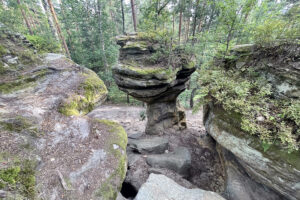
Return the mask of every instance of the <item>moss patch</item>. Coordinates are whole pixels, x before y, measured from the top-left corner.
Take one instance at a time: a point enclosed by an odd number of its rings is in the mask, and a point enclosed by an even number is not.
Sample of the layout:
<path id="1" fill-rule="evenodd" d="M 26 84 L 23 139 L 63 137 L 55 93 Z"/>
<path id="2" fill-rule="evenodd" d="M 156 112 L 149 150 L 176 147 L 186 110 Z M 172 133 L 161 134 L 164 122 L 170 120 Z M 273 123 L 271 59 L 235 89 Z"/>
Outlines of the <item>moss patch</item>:
<path id="1" fill-rule="evenodd" d="M 117 123 L 112 121 L 106 120 L 95 120 L 99 123 L 104 124 L 112 135 L 107 145 L 110 151 L 118 160 L 118 166 L 115 170 L 110 176 L 102 185 L 95 195 L 99 197 L 101 197 L 105 200 L 113 200 L 117 198 L 118 193 L 121 189 L 122 182 L 124 181 L 126 173 L 126 164 L 127 166 L 126 157 L 127 135 L 123 127 Z M 120 149 L 114 149 L 113 144 L 114 146 L 114 144 L 119 146 L 123 152 L 120 151 Z M 120 183 L 117 186 L 116 183 Z"/>
<path id="2" fill-rule="evenodd" d="M 22 64 L 27 65 L 31 64 L 36 63 L 39 61 L 38 55 L 33 53 L 33 51 L 31 50 L 26 50 L 22 52 L 19 55 L 19 59 Z"/>
<path id="3" fill-rule="evenodd" d="M 8 94 L 16 91 L 31 87 L 33 87 L 36 85 L 36 81 L 41 78 L 45 76 L 48 72 L 47 68 L 33 73 L 24 77 L 23 76 L 19 76 L 17 80 L 9 81 L 0 83 L 0 93 Z"/>
<path id="4" fill-rule="evenodd" d="M 0 127 L 1 125 L 4 129 L 5 130 L 13 132 L 30 134 L 31 136 L 38 137 L 41 133 L 39 132 L 37 127 L 36 127 L 34 122 L 24 117 L 20 116 L 16 116 L 15 118 L 12 118 L 5 121 L 0 121 Z"/>
<path id="5" fill-rule="evenodd" d="M 145 75 L 162 76 L 166 78 L 164 79 L 168 79 L 174 75 L 178 70 L 177 71 L 172 69 L 171 67 L 167 68 L 159 67 L 137 67 L 130 65 L 122 65 L 121 67 L 128 70 L 132 71 L 140 75 Z"/>
<path id="6" fill-rule="evenodd" d="M 34 199 L 35 197 L 35 191 L 36 193 L 35 186 L 36 181 L 35 178 L 35 163 L 29 160 L 25 160 L 21 162 L 19 161 L 14 161 L 14 163 L 9 163 L 9 167 L 0 169 L 0 189 L 12 189 L 17 193 L 21 194 L 29 199 Z M 0 163 L 3 162 L 0 159 Z"/>
<path id="7" fill-rule="evenodd" d="M 7 52 L 6 48 L 2 45 L 0 45 L 0 57 L 4 56 Z"/>
<path id="8" fill-rule="evenodd" d="M 93 72 L 89 72 L 84 74 L 83 75 L 85 79 L 80 85 L 78 89 L 78 94 L 72 96 L 67 99 L 66 103 L 65 103 L 59 108 L 59 112 L 67 116 L 70 116 L 75 115 L 75 116 L 87 114 L 88 112 L 92 111 L 95 105 L 100 99 L 105 98 L 107 94 L 107 90 L 105 85 L 101 79 Z"/>
<path id="9" fill-rule="evenodd" d="M 123 49 L 133 49 L 135 48 L 143 51 L 147 50 L 148 46 L 147 42 L 143 41 L 136 41 L 132 42 L 131 41 L 127 42 L 125 46 L 124 45 Z"/>

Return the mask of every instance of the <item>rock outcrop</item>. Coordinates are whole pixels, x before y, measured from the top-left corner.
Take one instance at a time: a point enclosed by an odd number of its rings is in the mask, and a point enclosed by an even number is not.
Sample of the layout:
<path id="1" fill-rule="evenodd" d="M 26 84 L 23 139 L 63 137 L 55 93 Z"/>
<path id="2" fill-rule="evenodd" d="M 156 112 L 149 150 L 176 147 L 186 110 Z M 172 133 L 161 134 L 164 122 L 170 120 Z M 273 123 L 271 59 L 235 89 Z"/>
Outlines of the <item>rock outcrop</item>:
<path id="1" fill-rule="evenodd" d="M 126 174 L 126 154 L 127 136 L 123 128 L 115 122 L 93 118 L 85 115 L 92 110 L 98 104 L 104 101 L 107 93 L 106 87 L 94 72 L 78 65 L 61 55 L 57 54 L 38 55 L 26 38 L 18 34 L 14 34 L 1 29 L 0 36 L 0 177 L 0 187 L 1 197 L 9 199 L 99 199 L 103 200 L 116 198 Z"/>
<path id="2" fill-rule="evenodd" d="M 274 142 L 269 146 L 265 146 L 257 136 L 251 135 L 241 129 L 241 115 L 238 113 L 230 112 L 215 102 L 211 102 L 205 106 L 204 113 L 204 122 L 207 132 L 215 139 L 218 144 L 218 150 L 223 162 L 227 178 L 225 191 L 226 197 L 230 200 L 236 200 L 240 199 L 251 200 L 275 200 L 279 199 L 300 200 L 300 151 L 295 149 L 292 153 L 288 153 L 287 148 L 278 142 Z M 220 67 L 242 71 L 251 66 L 253 70 L 254 78 L 265 78 L 272 87 L 270 96 L 274 102 L 284 100 L 291 99 L 295 106 L 294 112 L 299 113 L 296 102 L 299 102 L 300 80 L 300 49 L 299 45 L 283 45 L 268 49 L 261 49 L 252 45 L 243 45 L 235 48 L 233 52 L 234 57 L 220 63 Z M 294 127 L 293 135 L 297 136 L 297 118 L 294 123 L 292 120 L 287 121 Z M 257 119 L 263 125 L 267 118 L 260 119 L 258 115 Z M 268 104 L 275 110 L 277 105 Z M 276 120 L 273 116 L 270 120 Z M 297 143 L 299 144 L 299 134 Z M 273 131 L 277 129 L 270 129 Z"/>
<path id="3" fill-rule="evenodd" d="M 136 197 L 135 200 L 154 200 L 163 199 L 190 200 L 225 200 L 225 199 L 216 193 L 199 189 L 187 189 L 179 185 L 171 179 L 163 175 L 150 174 L 149 178 L 145 184 L 143 184 Z"/>
<path id="4" fill-rule="evenodd" d="M 184 50 L 178 48 L 171 51 L 171 45 L 157 40 L 152 37 L 141 34 L 129 35 L 117 38 L 117 42 L 120 46 L 120 55 L 119 64 L 113 68 L 114 77 L 119 89 L 139 100 L 147 103 L 147 117 L 146 134 L 162 134 L 165 129 L 175 127 L 182 128 L 186 128 L 185 115 L 183 110 L 178 104 L 176 100 L 178 95 L 185 90 L 186 86 L 185 84 L 189 79 L 190 75 L 195 71 L 195 66 L 192 55 L 188 55 Z"/>

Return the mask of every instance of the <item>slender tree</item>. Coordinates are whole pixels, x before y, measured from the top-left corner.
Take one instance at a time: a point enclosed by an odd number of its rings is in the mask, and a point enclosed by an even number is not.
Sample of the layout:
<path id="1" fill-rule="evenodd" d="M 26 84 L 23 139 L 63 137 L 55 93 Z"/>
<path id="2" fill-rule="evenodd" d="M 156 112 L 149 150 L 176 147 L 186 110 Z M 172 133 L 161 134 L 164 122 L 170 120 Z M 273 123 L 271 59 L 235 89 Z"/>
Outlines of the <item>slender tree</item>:
<path id="1" fill-rule="evenodd" d="M 33 35 L 33 32 L 30 24 L 28 18 L 27 20 L 26 14 L 21 4 L 20 0 L 17 0 L 17 2 L 20 8 L 22 15 L 27 27 L 30 34 Z"/>
<path id="2" fill-rule="evenodd" d="M 101 4 L 100 0 L 97 0 L 97 9 L 98 21 L 99 27 L 98 25 L 99 30 L 99 34 L 101 46 L 103 59 L 103 63 L 106 71 L 107 69 L 108 71 L 108 65 L 106 56 L 105 51 L 105 45 L 103 37 L 102 22 L 101 23 L 102 19 L 102 15 Z"/>
<path id="3" fill-rule="evenodd" d="M 60 27 L 58 20 L 56 16 L 56 14 L 52 3 L 51 0 L 47 0 L 48 2 L 49 7 L 52 14 L 52 16 L 54 20 L 57 30 L 59 37 L 64 48 L 67 55 L 67 57 L 71 58 L 69 57 L 71 57 L 69 51 L 68 47 L 65 40 Z"/>
<path id="4" fill-rule="evenodd" d="M 180 45 L 181 36 L 182 22 L 182 13 L 183 15 L 182 11 L 181 2 L 180 4 L 181 0 L 179 3 L 180 7 L 180 11 L 178 12 L 180 12 L 179 17 L 179 28 L 178 33 L 179 43 Z"/>
<path id="5" fill-rule="evenodd" d="M 53 21 L 52 17 L 51 19 L 51 14 L 49 12 L 49 8 L 46 0 L 41 0 L 41 3 L 44 10 L 45 14 L 47 18 L 48 23 L 51 31 L 54 37 L 58 40 L 59 40 L 58 36 L 57 31 L 55 28 Z"/>
<path id="6" fill-rule="evenodd" d="M 131 0 L 131 4 L 132 16 L 134 28 L 134 31 L 137 32 L 137 27 L 136 16 L 135 5 L 135 1 L 133 0 Z"/>
<path id="7" fill-rule="evenodd" d="M 122 19 L 122 31 L 124 35 L 125 33 L 125 21 L 124 8 L 124 4 L 123 0 L 121 0 L 121 5 Z"/>
<path id="8" fill-rule="evenodd" d="M 194 44 L 196 39 L 195 37 L 196 27 L 197 25 L 198 11 L 199 13 L 198 9 L 200 1 L 198 0 L 197 0 L 195 6 L 194 13 L 195 11 L 193 19 L 192 35 L 193 39 L 192 38 L 192 43 Z"/>

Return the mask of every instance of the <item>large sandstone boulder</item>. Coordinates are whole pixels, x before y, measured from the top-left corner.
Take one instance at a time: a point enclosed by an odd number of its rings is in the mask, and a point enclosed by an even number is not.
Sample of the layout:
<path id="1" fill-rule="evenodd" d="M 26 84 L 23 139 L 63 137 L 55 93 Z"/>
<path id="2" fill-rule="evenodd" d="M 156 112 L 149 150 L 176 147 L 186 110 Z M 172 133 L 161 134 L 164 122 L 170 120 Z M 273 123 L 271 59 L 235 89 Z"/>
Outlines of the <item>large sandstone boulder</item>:
<path id="1" fill-rule="evenodd" d="M 94 72 L 86 68 L 79 66 L 72 61 L 59 54 L 48 54 L 44 56 L 39 56 L 25 38 L 20 35 L 1 30 L 0 35 L 0 149 L 0 185 L 1 197 L 12 199 L 112 199 L 116 199 L 126 173 L 126 153 L 127 137 L 125 131 L 119 124 L 106 120 L 101 120 L 85 116 L 89 112 L 98 104 L 105 100 L 107 89 L 103 83 Z"/>
<path id="2" fill-rule="evenodd" d="M 242 128 L 241 122 L 244 116 L 237 112 L 224 109 L 223 105 L 215 101 L 212 101 L 204 107 L 204 122 L 207 132 L 215 139 L 218 144 L 218 150 L 221 157 L 226 174 L 227 179 L 225 193 L 228 199 L 236 200 L 240 199 L 251 200 L 275 200 L 279 199 L 300 200 L 300 150 L 295 150 L 292 152 L 288 152 L 287 147 L 282 144 L 279 139 L 270 144 L 265 144 L 256 136 L 250 134 Z M 268 84 L 272 86 L 270 95 L 268 97 L 272 100 L 266 100 L 267 104 L 274 111 L 285 108 L 276 108 L 282 100 L 290 101 L 292 106 L 294 106 L 294 113 L 300 112 L 299 105 L 300 62 L 299 61 L 300 49 L 299 45 L 284 45 L 262 49 L 252 45 L 243 45 L 236 47 L 233 51 L 234 58 L 219 62 L 220 66 L 228 70 L 234 69 L 239 72 L 247 78 L 243 72 L 244 68 L 252 67 L 252 78 L 261 78 L 266 79 Z M 299 125 L 296 118 L 289 118 L 286 122 L 288 127 L 292 127 L 290 132 L 294 138 L 298 138 L 295 145 L 299 147 Z M 266 117 L 258 116 L 252 120 L 262 125 L 266 124 L 272 127 Z M 268 118 L 271 120 L 278 120 L 276 126 L 280 127 L 283 122 L 283 115 Z M 258 99 L 258 101 L 263 101 L 263 99 Z M 269 128 L 273 131 L 277 130 Z"/>
<path id="3" fill-rule="evenodd" d="M 216 193 L 199 189 L 187 189 L 177 184 L 176 182 L 169 178 L 163 175 L 150 174 L 150 175 L 146 183 L 142 185 L 135 199 L 136 200 L 161 200 L 166 199 L 187 200 L 225 200 L 225 199 Z"/>
<path id="4" fill-rule="evenodd" d="M 113 68 L 113 70 L 115 81 L 121 90 L 139 100 L 147 103 L 147 117 L 146 134 L 161 134 L 165 129 L 174 127 L 185 128 L 186 126 L 184 111 L 180 107 L 176 101 L 177 97 L 186 87 L 185 83 L 189 80 L 190 75 L 195 71 L 195 65 L 193 60 L 193 56 L 186 53 L 181 49 L 172 49 L 171 55 L 168 55 L 167 51 L 171 50 L 170 44 L 163 42 L 143 34 L 135 34 L 118 37 L 117 42 L 120 46 L 120 55 L 119 64 Z"/>

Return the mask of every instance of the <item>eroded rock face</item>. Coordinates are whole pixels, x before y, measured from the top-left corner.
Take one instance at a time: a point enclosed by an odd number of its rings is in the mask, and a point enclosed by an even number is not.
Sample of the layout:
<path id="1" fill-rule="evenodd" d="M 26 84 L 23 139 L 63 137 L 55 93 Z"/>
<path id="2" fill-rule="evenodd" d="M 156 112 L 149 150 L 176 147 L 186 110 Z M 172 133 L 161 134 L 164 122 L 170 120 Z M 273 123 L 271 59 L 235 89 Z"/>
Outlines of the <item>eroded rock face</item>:
<path id="1" fill-rule="evenodd" d="M 208 132 L 224 149 L 220 148 L 220 151 L 224 161 L 227 173 L 227 184 L 226 189 L 228 192 L 229 199 L 241 199 L 241 197 L 248 199 L 288 199 L 295 200 L 299 199 L 300 162 L 299 152 L 295 152 L 290 154 L 274 147 L 265 152 L 263 150 L 258 139 L 243 132 L 232 126 L 236 121 L 223 110 L 217 108 L 209 107 L 208 106 L 205 118 L 205 125 Z M 231 185 L 235 181 L 240 188 Z M 243 183 L 246 179 L 249 184 Z M 226 153 L 228 149 L 230 153 Z"/>
<path id="2" fill-rule="evenodd" d="M 79 66 L 70 60 L 59 54 L 48 54 L 43 57 L 36 54 L 26 39 L 15 34 L 7 32 L 1 32 L 0 37 L 1 44 L 0 75 L 0 180 L 5 183 L 0 182 L 1 196 L 6 195 L 6 198 L 21 199 L 33 199 L 37 197 L 43 199 L 111 199 L 116 198 L 126 174 L 126 153 L 127 137 L 123 128 L 117 123 L 85 116 L 89 112 L 98 104 L 105 100 L 107 92 L 105 85 L 93 71 Z M 6 59 L 1 59 L 9 55 L 19 58 L 14 63 Z M 9 180 L 5 174 L 9 174 Z"/>
<path id="3" fill-rule="evenodd" d="M 187 88 L 185 84 L 189 79 L 190 75 L 195 71 L 195 66 L 192 55 L 187 55 L 183 50 L 175 49 L 170 56 L 163 53 L 166 47 L 166 44 L 145 36 L 139 35 L 130 35 L 126 36 L 122 36 L 117 39 L 117 43 L 121 46 L 120 51 L 120 59 L 119 65 L 113 68 L 114 76 L 116 82 L 120 89 L 137 99 L 147 103 L 147 112 L 148 122 L 146 128 L 146 134 L 162 134 L 164 129 L 176 127 L 179 128 L 185 128 L 186 126 L 184 113 L 181 109 L 176 101 L 177 96 Z"/>
<path id="4" fill-rule="evenodd" d="M 204 107 L 204 122 L 207 132 L 215 139 L 218 144 L 218 150 L 224 165 L 227 177 L 225 191 L 228 199 L 236 200 L 241 199 L 254 200 L 266 199 L 275 200 L 279 199 L 300 200 L 300 150 L 289 153 L 280 144 L 274 143 L 265 151 L 261 142 L 258 138 L 247 133 L 241 129 L 241 116 L 237 113 L 227 111 L 223 109 L 221 105 L 217 105 L 212 102 Z M 276 48 L 264 50 L 252 45 L 245 45 L 234 48 L 233 54 L 238 58 L 220 63 L 220 66 L 242 71 L 243 67 L 248 66 L 253 66 L 254 70 L 257 74 L 255 77 L 261 76 L 267 79 L 272 86 L 272 98 L 278 100 L 290 98 L 296 101 L 299 100 L 299 90 L 300 70 L 299 54 L 300 50 L 299 45 L 281 45 Z M 258 117 L 256 120 L 263 120 Z"/>

